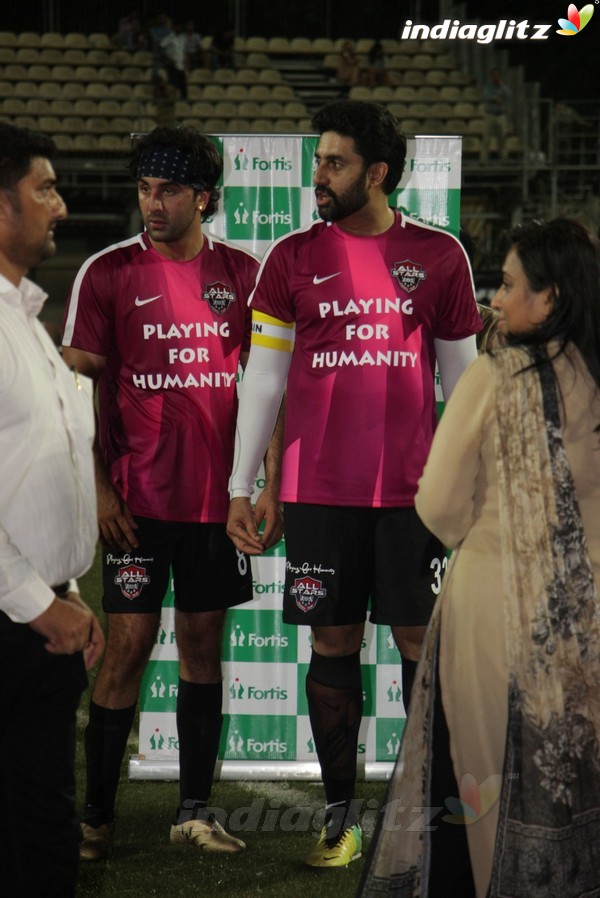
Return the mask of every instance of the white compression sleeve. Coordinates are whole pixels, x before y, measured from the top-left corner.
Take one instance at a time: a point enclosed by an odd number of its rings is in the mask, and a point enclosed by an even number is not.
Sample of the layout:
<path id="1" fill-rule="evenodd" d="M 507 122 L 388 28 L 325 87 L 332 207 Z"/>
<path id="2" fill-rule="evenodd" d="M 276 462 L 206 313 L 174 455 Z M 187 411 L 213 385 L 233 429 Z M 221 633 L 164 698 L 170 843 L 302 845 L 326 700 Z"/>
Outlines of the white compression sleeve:
<path id="1" fill-rule="evenodd" d="M 284 391 L 292 353 L 253 344 L 242 382 L 237 420 L 233 469 L 229 484 L 230 498 L 242 496 L 251 497 L 254 490 L 254 481 L 272 435 Z"/>
<path id="2" fill-rule="evenodd" d="M 444 401 L 448 400 L 458 380 L 465 369 L 477 356 L 476 337 L 473 335 L 460 340 L 450 341 L 435 339 L 434 344 Z"/>

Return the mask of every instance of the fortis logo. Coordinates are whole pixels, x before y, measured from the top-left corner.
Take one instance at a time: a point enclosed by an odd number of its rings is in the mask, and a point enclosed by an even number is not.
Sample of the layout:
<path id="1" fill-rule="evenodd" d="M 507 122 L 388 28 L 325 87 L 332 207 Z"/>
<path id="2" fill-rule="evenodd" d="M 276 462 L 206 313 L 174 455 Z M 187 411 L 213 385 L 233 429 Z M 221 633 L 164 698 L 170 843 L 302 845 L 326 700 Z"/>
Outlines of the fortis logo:
<path id="1" fill-rule="evenodd" d="M 293 169 L 292 161 L 283 156 L 272 159 L 265 159 L 258 156 L 249 157 L 245 155 L 245 151 L 242 147 L 234 158 L 234 166 L 237 171 L 247 171 L 250 169 L 256 171 L 289 171 Z"/>

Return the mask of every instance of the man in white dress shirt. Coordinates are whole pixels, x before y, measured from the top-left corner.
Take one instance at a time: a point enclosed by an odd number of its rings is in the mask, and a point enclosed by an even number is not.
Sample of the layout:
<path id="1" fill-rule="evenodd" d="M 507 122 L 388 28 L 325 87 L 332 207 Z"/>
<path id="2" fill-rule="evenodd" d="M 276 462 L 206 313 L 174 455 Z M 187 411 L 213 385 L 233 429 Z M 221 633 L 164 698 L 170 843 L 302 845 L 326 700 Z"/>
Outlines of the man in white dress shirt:
<path id="1" fill-rule="evenodd" d="M 57 221 L 66 217 L 66 207 L 56 188 L 56 177 L 50 160 L 55 144 L 42 134 L 0 123 L 0 462 L 0 673 L 0 843 L 2 854 L 2 893 L 10 896 L 68 898 L 75 895 L 79 830 L 74 813 L 74 776 L 75 714 L 86 679 L 85 670 L 98 660 L 105 642 L 98 621 L 69 582 L 86 571 L 92 563 L 97 535 L 92 449 L 94 429 L 91 382 L 68 370 L 37 317 L 47 296 L 25 276 L 30 268 L 55 253 L 54 232 Z"/>

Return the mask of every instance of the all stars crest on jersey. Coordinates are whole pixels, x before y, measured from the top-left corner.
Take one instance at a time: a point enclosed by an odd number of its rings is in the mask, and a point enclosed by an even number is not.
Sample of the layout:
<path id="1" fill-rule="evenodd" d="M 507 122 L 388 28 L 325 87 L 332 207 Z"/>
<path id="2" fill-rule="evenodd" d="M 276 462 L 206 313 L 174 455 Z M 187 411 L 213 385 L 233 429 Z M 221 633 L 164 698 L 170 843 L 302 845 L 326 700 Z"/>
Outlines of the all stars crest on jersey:
<path id="1" fill-rule="evenodd" d="M 421 264 L 407 259 L 397 263 L 391 268 L 391 273 L 398 281 L 403 290 L 410 293 L 416 290 L 423 281 L 426 280 L 427 275 Z"/>
<path id="2" fill-rule="evenodd" d="M 214 312 L 220 316 L 227 312 L 231 303 L 236 302 L 236 296 L 230 285 L 219 282 L 213 282 L 205 287 L 202 293 L 203 300 L 207 302 L 212 310 Z"/>

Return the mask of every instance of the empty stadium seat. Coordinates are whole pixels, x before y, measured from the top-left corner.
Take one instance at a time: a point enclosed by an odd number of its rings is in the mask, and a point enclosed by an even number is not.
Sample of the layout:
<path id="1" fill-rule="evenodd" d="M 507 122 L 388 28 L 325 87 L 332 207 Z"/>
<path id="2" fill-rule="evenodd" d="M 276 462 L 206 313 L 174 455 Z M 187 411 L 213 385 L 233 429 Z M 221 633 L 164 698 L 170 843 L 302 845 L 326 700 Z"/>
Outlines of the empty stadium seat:
<path id="1" fill-rule="evenodd" d="M 62 98 L 57 98 L 55 99 L 47 100 L 49 107 L 49 114 L 64 116 L 70 116 L 77 115 L 72 101 Z"/>
<path id="2" fill-rule="evenodd" d="M 295 99 L 294 91 L 290 85 L 282 84 L 278 83 L 273 85 L 270 89 L 270 98 L 274 100 L 282 101 Z"/>
<path id="3" fill-rule="evenodd" d="M 269 68 L 266 68 L 259 71 L 258 75 L 258 79 L 261 83 L 265 83 L 274 84 L 279 83 L 282 79 L 281 73 L 277 70 Z"/>
<path id="4" fill-rule="evenodd" d="M 72 139 L 73 143 L 73 150 L 89 151 L 97 150 L 97 141 L 94 135 L 85 133 L 87 134 L 80 134 L 74 135 Z"/>
<path id="5" fill-rule="evenodd" d="M 86 88 L 84 84 L 79 82 L 73 82 L 61 85 L 62 96 L 66 99 L 74 99 L 85 98 L 86 94 Z"/>
<path id="6" fill-rule="evenodd" d="M 37 84 L 30 84 L 30 87 L 34 88 L 35 92 L 34 95 L 50 99 L 66 97 L 66 89 L 69 85 L 64 85 L 55 81 L 50 81 Z"/>
<path id="7" fill-rule="evenodd" d="M 312 39 L 312 50 L 313 54 L 326 54 L 334 51 L 334 44 L 332 39 L 324 37 Z"/>
<path id="8" fill-rule="evenodd" d="M 285 117 L 273 119 L 272 127 L 273 131 L 279 133 L 296 133 L 296 123 L 294 119 Z"/>
<path id="9" fill-rule="evenodd" d="M 0 56 L 3 62 L 16 62 L 27 65 L 34 64 L 40 61 L 38 49 L 26 47 L 21 47 L 16 50 L 12 49 L 7 49 L 3 50 L 3 54 L 10 53 L 12 58 L 4 58 Z"/>
<path id="10" fill-rule="evenodd" d="M 248 89 L 248 98 L 255 100 L 267 100 L 271 98 L 273 90 L 280 85 L 276 85 L 273 89 L 264 84 L 251 84 Z"/>
<path id="11" fill-rule="evenodd" d="M 305 55 L 312 53 L 312 42 L 309 38 L 303 37 L 295 37 L 290 40 L 290 53 Z"/>
<path id="12" fill-rule="evenodd" d="M 68 151 L 73 149 L 73 139 L 71 135 L 67 134 L 57 133 L 53 133 L 51 136 L 57 148 L 62 151 Z"/>
<path id="13" fill-rule="evenodd" d="M 266 37 L 256 36 L 253 36 L 246 38 L 245 47 L 246 52 L 261 52 L 265 53 L 268 52 L 268 43 Z"/>
<path id="14" fill-rule="evenodd" d="M 62 54 L 62 57 L 65 64 L 74 65 L 84 65 L 87 61 L 87 55 L 85 51 L 81 49 L 65 49 Z"/>
<path id="15" fill-rule="evenodd" d="M 258 102 L 254 100 L 246 100 L 239 103 L 238 110 L 239 115 L 249 119 L 260 117 L 261 113 L 261 108 Z"/>
<path id="16" fill-rule="evenodd" d="M 461 90 L 459 87 L 451 85 L 445 85 L 440 88 L 439 92 L 439 96 L 441 100 L 452 102 L 455 102 L 461 99 Z"/>
<path id="17" fill-rule="evenodd" d="M 214 113 L 216 117 L 227 119 L 238 115 L 238 104 L 227 100 L 220 100 L 215 103 Z"/>
<path id="18" fill-rule="evenodd" d="M 229 68 L 218 68 L 213 73 L 213 79 L 214 83 L 223 84 L 227 84 L 231 83 L 235 81 L 235 73 L 233 69 Z"/>
<path id="19" fill-rule="evenodd" d="M 229 100 L 238 102 L 246 99 L 248 94 L 248 89 L 246 85 L 233 83 L 225 86 L 225 98 Z"/>
<path id="20" fill-rule="evenodd" d="M 267 43 L 267 52 L 271 54 L 288 54 L 290 51 L 290 43 L 288 37 L 278 36 L 272 36 Z M 246 49 L 248 52 L 249 48 L 246 44 Z"/>
<path id="21" fill-rule="evenodd" d="M 106 50 L 93 48 L 95 49 L 89 49 L 86 54 L 86 60 L 87 64 L 97 66 L 110 64 L 112 58 L 112 54 Z M 127 54 L 127 61 L 129 58 L 130 54 Z M 122 64 L 128 64 L 125 60 Z"/>
<path id="22" fill-rule="evenodd" d="M 446 84 L 448 79 L 446 73 L 442 70 L 438 70 L 434 69 L 429 71 L 425 74 L 425 82 L 427 85 L 440 86 Z"/>
<path id="23" fill-rule="evenodd" d="M 227 127 L 228 133 L 245 133 L 249 131 L 250 127 L 250 120 L 238 117 L 234 117 L 228 120 Z"/>
<path id="24" fill-rule="evenodd" d="M 22 32 L 16 36 L 16 42 L 18 46 L 29 47 L 39 47 L 41 43 L 40 35 L 33 32 Z"/>
<path id="25" fill-rule="evenodd" d="M 59 88 L 58 84 L 51 82 L 44 84 L 38 84 L 34 82 L 26 81 L 19 81 L 14 83 L 14 95 L 21 98 L 35 97 L 39 95 L 48 96 L 46 92 L 47 88 L 55 88 L 56 90 L 55 96 L 59 96 Z"/>
<path id="26" fill-rule="evenodd" d="M 71 32 L 64 35 L 63 44 L 65 48 L 76 48 L 84 50 L 87 49 L 88 43 L 87 37 L 83 33 Z"/>
<path id="27" fill-rule="evenodd" d="M 93 48 L 98 49 L 112 49 L 112 45 L 109 36 L 105 33 L 92 33 L 88 35 L 88 45 Z"/>
<path id="28" fill-rule="evenodd" d="M 28 109 L 27 100 L 23 98 L 10 97 L 3 100 L 2 103 L 1 111 L 3 115 L 24 115 L 33 113 L 33 110 Z"/>
<path id="29" fill-rule="evenodd" d="M 235 77 L 236 83 L 251 85 L 257 82 L 258 78 L 258 74 L 257 70 L 248 68 L 243 68 L 236 70 Z"/>
<path id="30" fill-rule="evenodd" d="M 127 148 L 124 144 L 122 136 L 110 134 L 103 134 L 98 137 L 98 149 L 110 151 L 121 152 Z"/>
<path id="31" fill-rule="evenodd" d="M 252 52 L 248 54 L 245 61 L 245 65 L 250 68 L 260 69 L 265 67 L 269 67 L 271 63 L 267 54 L 265 53 Z"/>
<path id="32" fill-rule="evenodd" d="M 84 116 L 92 116 L 98 112 L 98 103 L 91 99 L 85 98 L 74 99 L 73 106 L 74 113 Z"/>

